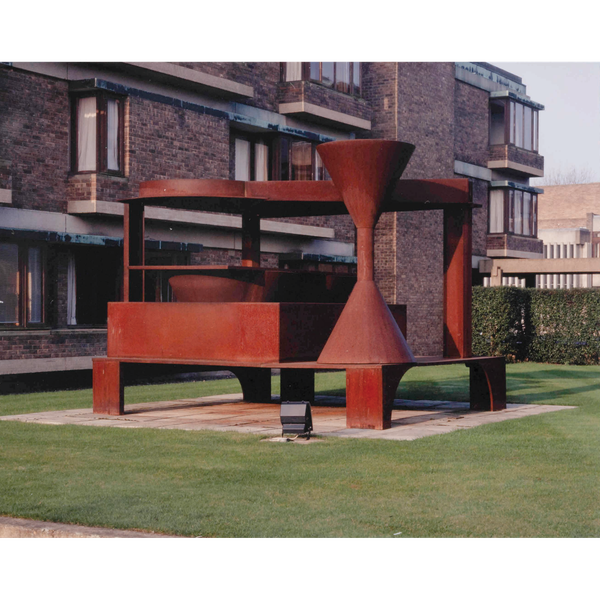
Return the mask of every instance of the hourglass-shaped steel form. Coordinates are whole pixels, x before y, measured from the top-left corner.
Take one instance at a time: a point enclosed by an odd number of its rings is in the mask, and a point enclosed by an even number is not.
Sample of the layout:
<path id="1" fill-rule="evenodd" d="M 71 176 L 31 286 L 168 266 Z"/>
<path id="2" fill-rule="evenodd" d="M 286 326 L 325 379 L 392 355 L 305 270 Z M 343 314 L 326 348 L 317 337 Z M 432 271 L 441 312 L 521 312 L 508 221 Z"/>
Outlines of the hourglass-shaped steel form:
<path id="1" fill-rule="evenodd" d="M 318 359 L 318 363 L 329 364 L 376 364 L 415 363 L 415 358 L 374 281 L 374 230 L 381 213 L 383 204 L 406 167 L 415 148 L 411 143 L 377 140 L 353 140 L 322 144 L 317 149 L 357 228 L 357 282 L 336 325 Z"/>

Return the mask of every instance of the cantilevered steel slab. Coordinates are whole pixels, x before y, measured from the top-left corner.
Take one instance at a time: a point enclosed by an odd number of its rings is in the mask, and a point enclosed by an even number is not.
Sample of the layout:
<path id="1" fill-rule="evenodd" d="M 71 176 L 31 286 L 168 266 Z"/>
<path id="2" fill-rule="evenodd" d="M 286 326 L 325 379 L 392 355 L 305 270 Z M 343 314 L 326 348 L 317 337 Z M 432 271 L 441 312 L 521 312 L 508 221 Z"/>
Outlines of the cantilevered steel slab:
<path id="1" fill-rule="evenodd" d="M 234 214 L 243 214 L 250 211 L 255 212 L 262 218 L 335 215 L 349 214 L 339 191 L 332 181 L 283 181 L 249 182 L 221 180 L 160 180 L 140 183 L 140 197 L 120 200 L 131 205 L 165 206 L 190 210 L 213 211 Z M 472 205 L 469 193 L 469 181 L 465 179 L 437 179 L 433 180 L 399 180 L 381 204 L 381 212 L 394 212 L 443 209 L 453 205 Z"/>

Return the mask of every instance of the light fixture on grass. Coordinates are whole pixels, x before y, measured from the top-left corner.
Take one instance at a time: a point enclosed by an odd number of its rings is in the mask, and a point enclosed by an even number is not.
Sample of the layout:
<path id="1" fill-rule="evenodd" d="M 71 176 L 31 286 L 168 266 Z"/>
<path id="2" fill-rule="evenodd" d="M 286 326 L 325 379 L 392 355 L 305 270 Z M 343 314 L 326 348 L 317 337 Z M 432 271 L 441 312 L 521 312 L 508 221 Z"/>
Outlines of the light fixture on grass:
<path id="1" fill-rule="evenodd" d="M 310 434 L 313 429 L 311 407 L 309 401 L 298 401 L 296 402 L 282 402 L 281 407 L 280 416 L 282 427 L 282 437 L 286 434 L 305 435 L 310 439 Z"/>

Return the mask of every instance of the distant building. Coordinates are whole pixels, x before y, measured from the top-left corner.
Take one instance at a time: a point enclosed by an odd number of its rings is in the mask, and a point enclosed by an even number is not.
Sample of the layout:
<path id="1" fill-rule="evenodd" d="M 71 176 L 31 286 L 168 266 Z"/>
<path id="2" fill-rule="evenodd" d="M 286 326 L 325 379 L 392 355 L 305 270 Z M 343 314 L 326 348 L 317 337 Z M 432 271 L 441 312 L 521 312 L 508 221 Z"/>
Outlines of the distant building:
<path id="1" fill-rule="evenodd" d="M 539 205 L 539 236 L 544 244 L 544 258 L 552 260 L 570 258 L 600 258 L 600 183 L 551 186 L 545 186 L 545 194 Z M 600 274 L 580 273 L 539 274 L 536 287 L 547 289 L 560 289 L 600 287 Z"/>
<path id="2" fill-rule="evenodd" d="M 141 180 L 191 178 L 306 180 L 327 178 L 315 148 L 323 142 L 356 138 L 380 138 L 412 142 L 417 146 L 404 178 L 471 178 L 474 192 L 473 267 L 474 283 L 482 283 L 481 262 L 493 257 L 542 258 L 542 242 L 538 237 L 538 189 L 529 185 L 529 178 L 542 176 L 544 161 L 538 150 L 540 105 L 529 98 L 521 78 L 485 63 L 306 63 L 0 63 L 0 375 L 91 369 L 91 357 L 106 354 L 106 303 L 121 298 L 122 206 L 117 200 L 137 195 Z M 416 355 L 441 354 L 443 277 L 441 213 L 415 212 L 383 215 L 376 231 L 376 278 L 387 301 L 408 305 L 408 340 Z M 148 264 L 234 264 L 240 260 L 240 219 L 229 215 L 149 208 L 146 247 Z M 262 264 L 270 266 L 346 271 L 355 269 L 355 231 L 349 216 L 264 220 L 262 224 Z M 172 298 L 166 279 L 147 278 L 146 299 L 168 301 Z"/>

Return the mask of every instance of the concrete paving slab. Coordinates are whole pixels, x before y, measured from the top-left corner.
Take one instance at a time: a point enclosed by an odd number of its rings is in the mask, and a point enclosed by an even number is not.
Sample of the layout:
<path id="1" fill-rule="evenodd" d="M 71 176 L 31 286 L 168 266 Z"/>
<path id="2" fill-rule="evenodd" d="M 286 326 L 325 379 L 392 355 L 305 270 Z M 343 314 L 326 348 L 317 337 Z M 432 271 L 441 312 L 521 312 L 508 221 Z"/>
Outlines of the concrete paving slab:
<path id="1" fill-rule="evenodd" d="M 174 429 L 192 431 L 206 430 L 213 431 L 231 431 L 264 435 L 280 436 L 281 430 L 279 415 L 280 407 L 275 403 L 243 403 L 241 393 L 228 395 L 130 405 L 126 405 L 126 414 L 120 416 L 94 415 L 91 409 L 75 409 L 6 416 L 0 419 L 51 425 L 70 425 L 104 427 Z M 468 403 L 462 402 L 395 400 L 392 413 L 392 428 L 384 431 L 353 429 L 346 429 L 344 398 L 336 396 L 318 396 L 312 408 L 314 434 L 320 436 L 407 441 L 498 422 L 572 408 L 567 406 L 531 405 L 508 404 L 506 410 L 497 412 L 470 411 Z"/>
<path id="2" fill-rule="evenodd" d="M 146 532 L 82 526 L 8 517 L 0 517 L 0 538 L 165 538 L 179 537 Z"/>

